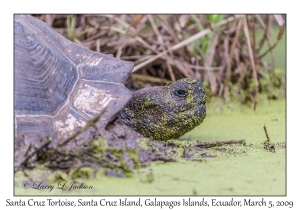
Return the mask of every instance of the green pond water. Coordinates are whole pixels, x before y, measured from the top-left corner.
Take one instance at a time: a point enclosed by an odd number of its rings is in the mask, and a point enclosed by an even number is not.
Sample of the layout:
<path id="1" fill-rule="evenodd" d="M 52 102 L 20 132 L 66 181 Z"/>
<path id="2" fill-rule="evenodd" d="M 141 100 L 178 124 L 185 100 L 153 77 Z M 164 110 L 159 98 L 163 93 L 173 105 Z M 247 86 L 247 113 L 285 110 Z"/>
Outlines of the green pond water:
<path id="1" fill-rule="evenodd" d="M 286 148 L 279 143 L 286 142 L 286 109 L 285 100 L 267 101 L 261 100 L 255 111 L 248 107 L 232 102 L 228 104 L 221 100 L 217 99 L 207 105 L 207 116 L 202 124 L 179 139 L 183 141 L 194 140 L 209 142 L 221 140 L 237 140 L 246 139 L 246 145 L 237 145 L 206 149 L 205 152 L 215 156 L 214 158 L 201 158 L 196 161 L 183 159 L 178 162 L 172 163 L 165 163 L 161 161 L 155 162 L 144 168 L 134 171 L 133 177 L 127 178 L 106 177 L 99 175 L 97 178 L 77 180 L 89 186 L 93 186 L 93 189 L 67 190 L 56 189 L 57 184 L 53 184 L 54 188 L 51 192 L 48 190 L 24 189 L 22 186 L 23 181 L 29 180 L 21 174 L 17 173 L 15 179 L 15 195 L 286 195 Z M 264 124 L 266 126 L 271 142 L 275 144 L 275 153 L 265 150 L 262 143 L 267 139 L 263 128 Z"/>
<path id="2" fill-rule="evenodd" d="M 93 186 L 92 189 L 68 190 L 57 189 L 58 183 L 48 184 L 54 187 L 51 191 L 47 189 L 42 190 L 32 189 L 25 189 L 21 186 L 30 179 L 18 172 L 15 176 L 15 195 L 139 195 L 286 195 L 286 150 L 281 143 L 286 141 L 286 105 L 285 100 L 268 101 L 263 99 L 259 101 L 256 111 L 241 104 L 232 102 L 227 103 L 217 98 L 207 104 L 207 116 L 202 124 L 179 139 L 183 141 L 196 140 L 210 142 L 221 140 L 246 140 L 246 146 L 238 145 L 207 149 L 203 152 L 216 157 L 212 158 L 201 158 L 196 161 L 182 159 L 178 162 L 174 163 L 155 162 L 145 168 L 135 170 L 132 178 L 105 177 L 100 173 L 94 178 L 76 180 L 88 186 Z M 276 67 L 286 71 L 286 38 L 285 34 L 273 52 Z M 30 173 L 35 174 L 34 181 L 46 183 L 47 178 L 53 175 L 49 172 L 36 169 Z M 265 150 L 262 143 L 267 139 L 263 128 L 264 124 L 266 126 L 271 142 L 275 144 L 275 153 Z M 271 44 L 276 41 L 279 28 L 275 28 L 271 37 Z M 263 30 L 257 30 L 257 41 L 263 37 Z M 271 64 L 272 60 L 270 53 L 264 58 Z M 266 42 L 261 53 L 268 49 Z M 68 189 L 71 179 L 64 189 Z"/>

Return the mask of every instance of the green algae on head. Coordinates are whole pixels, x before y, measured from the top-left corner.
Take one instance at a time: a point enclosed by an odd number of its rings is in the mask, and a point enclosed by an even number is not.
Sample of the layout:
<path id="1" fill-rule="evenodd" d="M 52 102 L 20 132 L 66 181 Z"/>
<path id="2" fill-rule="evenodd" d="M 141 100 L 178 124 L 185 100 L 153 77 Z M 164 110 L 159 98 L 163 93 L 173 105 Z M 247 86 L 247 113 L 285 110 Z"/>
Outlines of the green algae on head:
<path id="1" fill-rule="evenodd" d="M 155 140 L 166 140 L 178 138 L 202 123 L 206 115 L 206 96 L 204 88 L 201 81 L 196 79 L 185 78 L 163 86 L 145 88 L 134 92 L 131 100 L 121 112 L 121 118 L 124 123 L 143 135 L 143 136 L 151 138 Z"/>

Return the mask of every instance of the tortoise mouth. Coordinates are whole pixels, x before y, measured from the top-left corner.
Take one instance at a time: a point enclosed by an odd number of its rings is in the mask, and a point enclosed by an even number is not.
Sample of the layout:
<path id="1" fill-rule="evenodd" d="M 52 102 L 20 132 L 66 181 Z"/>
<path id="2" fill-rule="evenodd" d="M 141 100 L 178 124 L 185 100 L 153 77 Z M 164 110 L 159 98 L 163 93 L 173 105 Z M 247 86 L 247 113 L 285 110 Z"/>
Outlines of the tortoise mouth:
<path id="1" fill-rule="evenodd" d="M 206 103 L 204 102 L 200 102 L 202 103 L 192 104 L 194 105 L 190 104 L 184 105 L 184 108 L 180 107 L 179 107 L 174 111 L 173 109 L 173 113 L 177 115 L 184 115 L 184 113 L 185 113 L 189 114 L 195 112 L 198 114 L 194 115 L 195 117 L 198 116 L 199 113 L 201 113 L 201 115 L 206 112 Z"/>
<path id="2" fill-rule="evenodd" d="M 194 106 L 188 109 L 187 109 L 180 111 L 166 114 L 168 119 L 167 127 L 172 128 L 170 127 L 175 127 L 182 128 L 189 127 L 190 129 L 188 130 L 190 130 L 199 125 L 200 125 L 206 116 L 206 108 L 205 104 L 199 104 L 198 106 Z"/>
<path id="3" fill-rule="evenodd" d="M 188 118 L 198 118 L 206 115 L 206 107 L 204 103 L 197 105 L 183 111 L 179 111 L 176 115 L 185 116 Z"/>
<path id="4" fill-rule="evenodd" d="M 167 117 L 167 123 L 161 122 L 162 121 L 157 122 L 156 129 L 156 130 L 160 130 L 158 137 L 153 138 L 158 140 L 162 139 L 164 140 L 173 138 L 176 139 L 198 126 L 202 123 L 206 116 L 206 109 L 205 104 L 200 104 L 197 106 L 195 106 L 180 112 L 176 113 L 168 114 Z"/>

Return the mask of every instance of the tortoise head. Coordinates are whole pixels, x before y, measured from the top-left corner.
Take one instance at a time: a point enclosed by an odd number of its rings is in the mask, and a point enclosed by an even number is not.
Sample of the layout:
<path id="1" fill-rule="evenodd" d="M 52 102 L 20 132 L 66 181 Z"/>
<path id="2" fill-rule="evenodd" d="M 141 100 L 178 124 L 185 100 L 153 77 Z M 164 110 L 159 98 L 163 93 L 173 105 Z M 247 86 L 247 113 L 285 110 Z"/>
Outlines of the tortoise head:
<path id="1" fill-rule="evenodd" d="M 131 101 L 127 104 L 126 108 L 121 111 L 121 118 L 123 122 L 144 136 L 157 140 L 166 140 L 176 138 L 178 138 L 202 123 L 206 115 L 206 106 L 205 108 L 206 96 L 201 80 L 185 78 L 168 84 L 165 86 L 146 88 L 134 92 Z"/>

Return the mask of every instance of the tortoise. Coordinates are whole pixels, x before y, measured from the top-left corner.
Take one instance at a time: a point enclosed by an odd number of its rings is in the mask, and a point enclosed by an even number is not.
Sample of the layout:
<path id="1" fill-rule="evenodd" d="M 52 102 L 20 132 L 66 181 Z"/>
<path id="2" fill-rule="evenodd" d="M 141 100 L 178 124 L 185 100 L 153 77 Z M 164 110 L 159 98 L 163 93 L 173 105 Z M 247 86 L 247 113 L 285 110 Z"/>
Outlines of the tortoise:
<path id="1" fill-rule="evenodd" d="M 101 113 L 97 126 L 105 129 L 118 115 L 118 120 L 129 129 L 134 130 L 146 137 L 156 140 L 166 140 L 179 137 L 200 124 L 204 119 L 206 115 L 205 101 L 206 97 L 204 88 L 200 80 L 185 78 L 164 86 L 145 88 L 132 93 L 123 84 L 132 71 L 134 63 L 117 59 L 112 56 L 92 51 L 66 39 L 55 31 L 48 25 L 42 21 L 29 15 L 14 15 L 14 103 L 15 147 L 20 148 L 44 137 L 51 137 L 55 143 L 67 138 L 86 125 L 89 120 Z"/>

